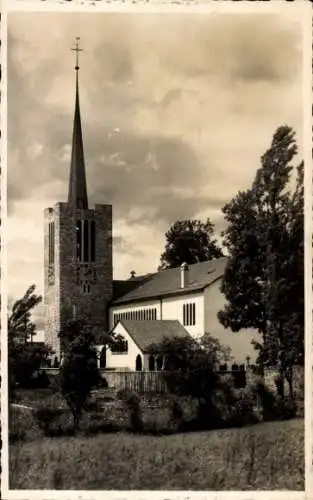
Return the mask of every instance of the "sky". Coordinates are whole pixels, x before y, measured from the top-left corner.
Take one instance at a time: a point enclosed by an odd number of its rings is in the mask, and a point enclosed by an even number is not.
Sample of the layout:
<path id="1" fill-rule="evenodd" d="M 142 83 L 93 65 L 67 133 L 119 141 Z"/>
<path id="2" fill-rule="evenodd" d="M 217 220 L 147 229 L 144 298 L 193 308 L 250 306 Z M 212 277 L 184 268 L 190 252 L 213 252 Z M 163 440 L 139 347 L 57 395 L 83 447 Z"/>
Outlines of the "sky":
<path id="1" fill-rule="evenodd" d="M 113 272 L 116 279 L 127 279 L 132 269 L 138 274 L 156 271 L 165 244 L 164 233 L 177 219 L 209 217 L 215 225 L 217 238 L 225 227 L 221 208 L 241 190 L 249 188 L 260 165 L 260 157 L 270 145 L 272 137 L 278 126 L 286 123 L 295 129 L 301 152 L 302 130 L 302 43 L 301 24 L 281 14 L 216 14 L 72 13 L 32 13 L 9 13 L 8 28 L 8 285 L 9 301 L 19 298 L 31 283 L 35 283 L 39 293 L 43 294 L 43 209 L 67 199 L 75 88 L 74 54 L 71 50 L 78 35 L 81 39 L 80 74 L 80 97 L 89 203 L 109 203 L 113 205 Z"/>

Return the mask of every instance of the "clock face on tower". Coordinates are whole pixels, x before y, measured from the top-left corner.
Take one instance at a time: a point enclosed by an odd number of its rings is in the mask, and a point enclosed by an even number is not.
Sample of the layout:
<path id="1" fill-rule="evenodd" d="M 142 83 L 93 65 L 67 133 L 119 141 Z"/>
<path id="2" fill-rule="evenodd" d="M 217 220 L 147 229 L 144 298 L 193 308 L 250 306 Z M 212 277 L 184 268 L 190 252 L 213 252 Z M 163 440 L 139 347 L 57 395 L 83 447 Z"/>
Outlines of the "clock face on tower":
<path id="1" fill-rule="evenodd" d="M 78 283 L 84 282 L 87 283 L 92 284 L 96 282 L 96 270 L 91 266 L 87 264 L 80 264 L 76 266 L 76 278 Z"/>

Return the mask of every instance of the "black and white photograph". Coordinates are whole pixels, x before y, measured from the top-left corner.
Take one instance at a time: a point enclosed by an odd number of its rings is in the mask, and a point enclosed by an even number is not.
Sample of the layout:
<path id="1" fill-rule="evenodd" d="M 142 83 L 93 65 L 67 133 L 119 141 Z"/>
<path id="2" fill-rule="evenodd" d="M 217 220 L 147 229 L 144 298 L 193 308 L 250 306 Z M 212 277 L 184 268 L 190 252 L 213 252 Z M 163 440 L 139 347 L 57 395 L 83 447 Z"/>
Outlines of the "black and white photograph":
<path id="1" fill-rule="evenodd" d="M 7 354 L 8 447 L 6 499 L 23 489 L 28 499 L 44 489 L 57 499 L 62 491 L 97 492 L 122 491 L 250 492 L 268 490 L 303 492 L 305 488 L 304 391 L 305 334 L 304 185 L 308 142 L 305 127 L 305 82 L 313 61 L 304 59 L 304 33 L 311 24 L 311 9 L 252 10 L 219 9 L 203 11 L 73 12 L 8 12 L 7 20 Z"/>

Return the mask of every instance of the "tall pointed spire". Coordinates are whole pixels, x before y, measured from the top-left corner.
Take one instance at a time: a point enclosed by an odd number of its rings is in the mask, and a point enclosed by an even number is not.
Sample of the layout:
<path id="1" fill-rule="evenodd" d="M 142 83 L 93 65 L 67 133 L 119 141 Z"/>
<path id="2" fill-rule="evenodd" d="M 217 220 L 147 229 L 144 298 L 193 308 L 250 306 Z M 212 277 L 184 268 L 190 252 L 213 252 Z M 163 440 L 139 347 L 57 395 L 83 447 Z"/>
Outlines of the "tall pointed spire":
<path id="1" fill-rule="evenodd" d="M 85 168 L 84 153 L 82 133 L 79 99 L 79 86 L 78 81 L 79 61 L 78 57 L 79 53 L 82 49 L 79 48 L 79 38 L 76 38 L 76 47 L 72 50 L 76 52 L 76 64 L 75 68 L 76 74 L 76 91 L 75 108 L 73 130 L 71 161 L 69 185 L 68 202 L 70 205 L 76 208 L 88 209 L 88 203 Z"/>

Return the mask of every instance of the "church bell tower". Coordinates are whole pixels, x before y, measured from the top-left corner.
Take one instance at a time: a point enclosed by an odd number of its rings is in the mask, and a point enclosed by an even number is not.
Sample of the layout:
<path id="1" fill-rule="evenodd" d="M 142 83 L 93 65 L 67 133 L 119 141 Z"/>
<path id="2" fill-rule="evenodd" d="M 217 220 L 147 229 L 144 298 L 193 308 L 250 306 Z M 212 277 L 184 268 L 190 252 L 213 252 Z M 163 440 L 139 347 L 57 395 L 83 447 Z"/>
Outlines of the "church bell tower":
<path id="1" fill-rule="evenodd" d="M 112 297 L 112 205 L 95 204 L 94 208 L 89 208 L 88 201 L 83 141 L 79 96 L 79 63 L 78 56 L 80 51 L 79 44 L 79 38 L 77 38 L 74 50 L 76 54 L 76 91 L 68 197 L 67 202 L 59 202 L 44 211 L 44 294 L 45 316 L 45 342 L 52 347 L 58 360 L 62 357 L 59 333 L 65 321 L 69 319 L 83 319 L 98 330 L 106 331 L 108 327 L 108 305 Z"/>

